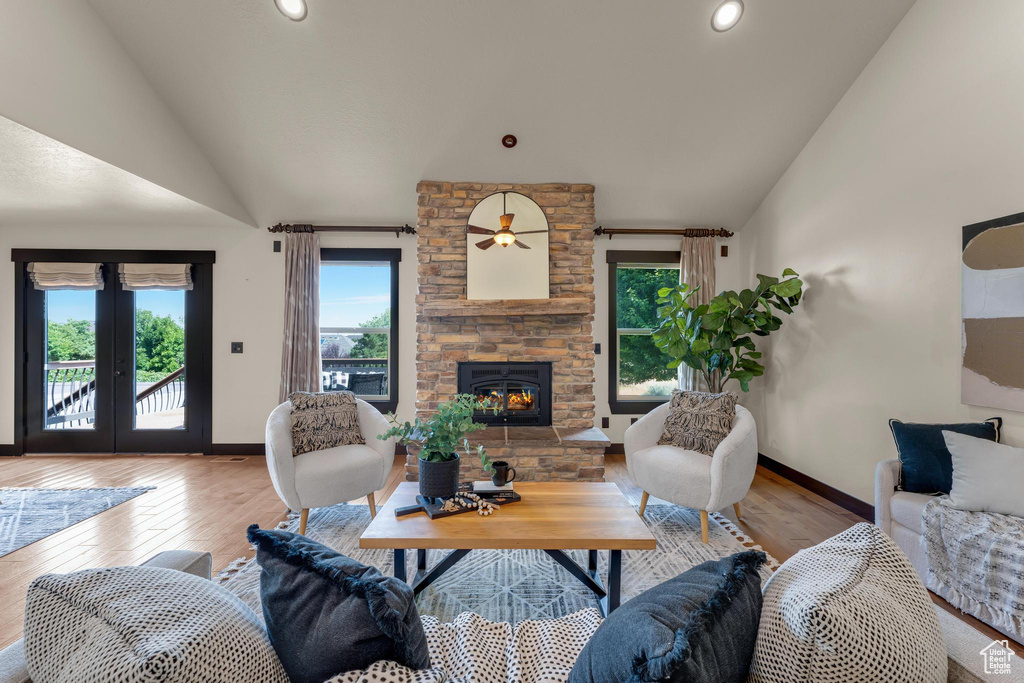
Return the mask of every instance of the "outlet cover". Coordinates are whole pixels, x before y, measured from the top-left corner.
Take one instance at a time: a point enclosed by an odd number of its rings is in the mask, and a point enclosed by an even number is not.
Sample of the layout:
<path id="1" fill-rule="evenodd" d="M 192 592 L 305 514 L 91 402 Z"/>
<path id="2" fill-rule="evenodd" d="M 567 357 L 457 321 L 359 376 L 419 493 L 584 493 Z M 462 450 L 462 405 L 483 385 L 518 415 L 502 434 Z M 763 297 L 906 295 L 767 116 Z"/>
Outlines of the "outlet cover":
<path id="1" fill-rule="evenodd" d="M 243 353 L 243 342 L 231 342 L 231 353 L 235 354 L 239 354 Z"/>

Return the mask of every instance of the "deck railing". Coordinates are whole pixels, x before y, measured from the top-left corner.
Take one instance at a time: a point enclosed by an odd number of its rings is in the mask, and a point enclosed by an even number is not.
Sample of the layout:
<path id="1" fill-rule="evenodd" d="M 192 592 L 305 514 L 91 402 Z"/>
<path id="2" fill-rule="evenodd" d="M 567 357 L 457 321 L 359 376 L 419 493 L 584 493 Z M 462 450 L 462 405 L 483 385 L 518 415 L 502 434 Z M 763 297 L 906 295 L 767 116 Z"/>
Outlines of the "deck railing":
<path id="1" fill-rule="evenodd" d="M 79 427 L 82 423 L 91 424 L 95 419 L 95 388 L 96 384 L 94 360 L 82 360 L 78 361 L 57 361 L 46 364 L 46 398 L 47 402 L 46 427 L 52 429 Z"/>
<path id="2" fill-rule="evenodd" d="M 57 361 L 46 364 L 46 429 L 64 429 L 77 428 L 95 423 L 96 381 L 95 360 Z M 143 385 L 136 395 L 136 416 L 179 409 L 185 407 L 185 365 L 151 384 L 136 383 L 136 387 Z"/>

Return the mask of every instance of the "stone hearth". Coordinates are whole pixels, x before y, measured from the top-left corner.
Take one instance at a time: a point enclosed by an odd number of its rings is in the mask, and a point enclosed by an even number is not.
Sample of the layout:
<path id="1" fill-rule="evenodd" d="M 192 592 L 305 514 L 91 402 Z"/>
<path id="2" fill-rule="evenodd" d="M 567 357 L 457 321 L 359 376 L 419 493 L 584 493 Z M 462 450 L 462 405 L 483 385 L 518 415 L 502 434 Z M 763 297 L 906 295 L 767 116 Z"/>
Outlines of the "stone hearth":
<path id="1" fill-rule="evenodd" d="M 459 361 L 507 362 L 544 361 L 552 362 L 552 427 L 489 427 L 472 437 L 485 443 L 493 460 L 510 460 L 520 480 L 604 480 L 604 450 L 609 441 L 593 424 L 595 414 L 593 313 L 594 191 L 593 185 L 552 183 L 535 185 L 424 181 L 419 183 L 418 234 L 417 353 L 417 415 L 424 417 L 457 392 Z M 549 223 L 550 300 L 466 301 L 466 222 L 479 200 L 502 189 L 527 195 L 543 208 Z M 463 478 L 486 478 L 478 462 L 463 460 Z M 408 454 L 407 478 L 414 481 L 418 475 L 415 454 Z"/>

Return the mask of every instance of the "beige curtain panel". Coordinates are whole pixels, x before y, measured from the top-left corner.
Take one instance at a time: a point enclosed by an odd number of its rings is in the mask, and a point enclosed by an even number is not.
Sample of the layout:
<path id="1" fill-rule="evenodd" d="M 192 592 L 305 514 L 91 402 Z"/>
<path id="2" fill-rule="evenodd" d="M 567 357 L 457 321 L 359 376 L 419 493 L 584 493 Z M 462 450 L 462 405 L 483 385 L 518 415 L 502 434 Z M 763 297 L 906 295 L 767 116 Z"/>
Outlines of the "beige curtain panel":
<path id="1" fill-rule="evenodd" d="M 285 247 L 285 313 L 281 373 L 280 402 L 286 401 L 290 393 L 296 391 L 317 392 L 321 390 L 321 370 L 319 324 L 319 295 L 320 255 L 319 238 L 316 233 L 291 233 L 286 236 Z"/>
<path id="2" fill-rule="evenodd" d="M 27 267 L 30 279 L 36 290 L 59 290 L 63 289 L 84 290 L 102 290 L 104 286 L 100 263 L 69 263 L 47 262 L 30 262 Z"/>
<path id="3" fill-rule="evenodd" d="M 716 293 L 715 274 L 715 237 L 684 237 L 681 243 L 680 252 L 680 281 L 691 288 L 700 287 L 688 301 L 692 307 L 709 303 Z M 679 365 L 679 381 L 681 390 L 697 391 L 701 389 L 699 373 L 685 365 Z"/>
<path id="4" fill-rule="evenodd" d="M 157 264 L 135 263 L 123 263 L 118 266 L 120 280 L 123 288 L 128 291 L 162 290 L 167 291 L 193 290 L 193 283 L 191 277 L 191 264 Z"/>

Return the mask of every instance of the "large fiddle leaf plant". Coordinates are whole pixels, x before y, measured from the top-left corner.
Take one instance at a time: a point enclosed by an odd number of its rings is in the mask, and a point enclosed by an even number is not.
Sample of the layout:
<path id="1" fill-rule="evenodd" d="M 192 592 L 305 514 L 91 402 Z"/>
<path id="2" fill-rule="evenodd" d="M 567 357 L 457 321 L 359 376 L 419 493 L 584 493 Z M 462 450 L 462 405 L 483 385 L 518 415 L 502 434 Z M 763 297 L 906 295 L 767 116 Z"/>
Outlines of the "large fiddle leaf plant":
<path id="1" fill-rule="evenodd" d="M 756 348 L 751 335 L 766 336 L 780 328 L 783 321 L 776 313 L 791 314 L 801 300 L 803 283 L 792 269 L 786 268 L 779 278 L 759 274 L 757 287 L 740 291 L 724 291 L 705 304 L 691 306 L 689 300 L 700 287 L 690 288 L 684 284 L 659 289 L 657 298 L 659 326 L 652 334 L 655 344 L 672 359 L 667 366 L 674 369 L 683 364 L 699 372 L 710 392 L 719 393 L 729 380 L 736 380 L 744 392 L 749 391 L 749 381 L 764 374 L 764 366 L 758 362 L 762 355 Z"/>
<path id="2" fill-rule="evenodd" d="M 487 428 L 484 424 L 473 422 L 473 416 L 477 410 L 498 412 L 499 407 L 492 402 L 478 399 L 473 394 L 457 394 L 450 400 L 439 403 L 435 413 L 424 421 L 417 417 L 413 422 L 399 422 L 393 414 L 388 414 L 387 418 L 392 426 L 377 438 L 383 440 L 396 436 L 402 445 L 418 447 L 418 459 L 433 462 L 442 462 L 453 460 L 458 451 L 462 450 L 467 456 L 478 456 L 485 471 L 492 472 L 493 468 L 482 443 L 471 447 L 467 434 Z"/>

